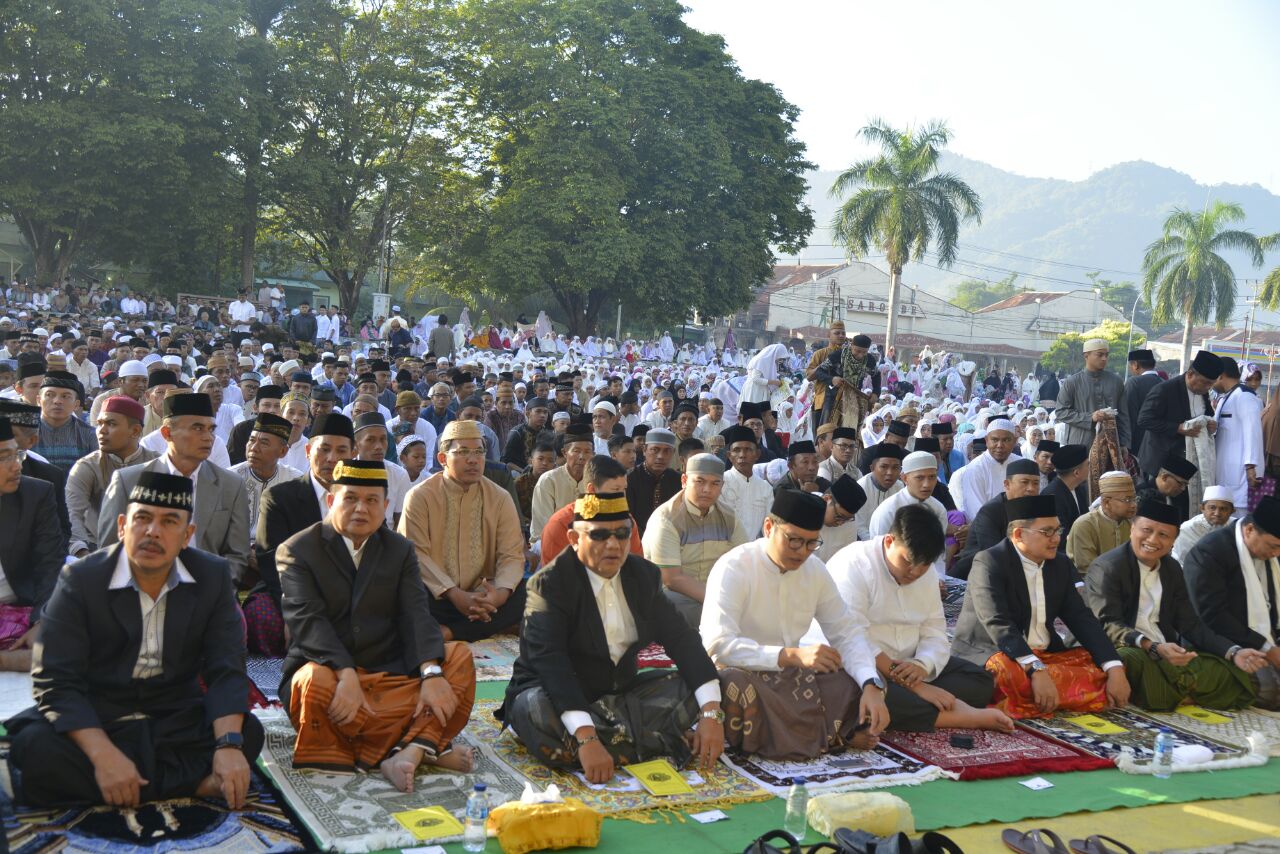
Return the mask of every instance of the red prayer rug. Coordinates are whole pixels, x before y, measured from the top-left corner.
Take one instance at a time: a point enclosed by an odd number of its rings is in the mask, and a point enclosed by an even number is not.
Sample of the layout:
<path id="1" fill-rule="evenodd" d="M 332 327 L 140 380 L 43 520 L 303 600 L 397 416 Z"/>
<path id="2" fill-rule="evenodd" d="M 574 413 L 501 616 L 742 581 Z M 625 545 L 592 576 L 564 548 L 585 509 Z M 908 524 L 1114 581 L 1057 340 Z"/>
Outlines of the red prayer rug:
<path id="1" fill-rule="evenodd" d="M 1079 748 L 1020 727 L 1012 733 L 967 729 L 940 729 L 932 733 L 888 731 L 881 740 L 900 752 L 924 762 L 958 774 L 960 780 L 973 780 L 1056 772 L 1093 770 L 1114 767 L 1112 759 L 1099 757 Z M 973 747 L 958 747 L 951 744 L 952 735 L 973 738 Z"/>
<path id="2" fill-rule="evenodd" d="M 655 641 L 637 653 L 637 667 L 641 669 L 648 668 L 672 668 L 676 665 L 667 655 L 664 648 Z"/>

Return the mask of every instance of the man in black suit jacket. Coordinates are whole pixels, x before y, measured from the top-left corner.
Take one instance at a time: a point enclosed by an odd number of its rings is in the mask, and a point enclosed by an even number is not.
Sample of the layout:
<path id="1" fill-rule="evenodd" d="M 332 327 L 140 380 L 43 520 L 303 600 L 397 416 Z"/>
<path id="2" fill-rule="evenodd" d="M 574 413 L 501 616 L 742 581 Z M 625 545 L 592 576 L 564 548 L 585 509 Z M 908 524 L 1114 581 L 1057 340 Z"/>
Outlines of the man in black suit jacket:
<path id="1" fill-rule="evenodd" d="M 1223 370 L 1221 358 L 1207 351 L 1200 351 L 1185 373 L 1154 386 L 1147 395 L 1138 417 L 1138 427 L 1145 431 L 1139 461 L 1142 473 L 1152 479 L 1168 456 L 1185 457 L 1185 437 L 1198 435 L 1200 428 L 1187 430 L 1181 425 L 1195 416 L 1213 416 L 1207 393 Z M 1198 396 L 1194 413 L 1190 395 Z M 1216 428 L 1211 421 L 1208 428 L 1212 434 Z"/>
<path id="2" fill-rule="evenodd" d="M 1180 529 L 1176 508 L 1150 501 L 1140 505 L 1132 524 L 1129 541 L 1098 556 L 1087 569 L 1086 598 L 1121 656 L 1136 704 L 1155 711 L 1170 712 L 1188 697 L 1203 707 L 1229 709 L 1242 708 L 1252 704 L 1256 693 L 1249 675 L 1266 665 L 1264 654 L 1232 643 L 1201 622 L 1188 595 L 1181 567 L 1170 555 Z"/>
<path id="3" fill-rule="evenodd" d="M 67 538 L 58 524 L 53 487 L 47 482 L 22 475 L 18 445 L 8 420 L 0 417 L 0 521 L 0 576 L 12 592 L 11 611 L 13 630 L 0 636 L 0 671 L 30 671 L 33 646 L 43 609 L 50 596 L 66 554 Z M 16 609 L 29 609 L 24 623 Z"/>
<path id="4" fill-rule="evenodd" d="M 1130 375 L 1125 381 L 1124 392 L 1126 399 L 1126 410 L 1130 419 L 1130 429 L 1131 451 L 1136 458 L 1140 456 L 1142 442 L 1146 431 L 1139 425 L 1139 417 L 1147 396 L 1153 388 L 1163 382 L 1155 370 L 1156 361 L 1151 350 L 1144 349 L 1130 351 L 1128 355 L 1128 363 Z"/>
<path id="5" fill-rule="evenodd" d="M 240 618 L 227 560 L 185 546 L 192 535 L 193 486 L 188 478 L 145 471 L 131 490 L 119 531 L 120 544 L 96 552 L 64 569 L 45 610 L 32 670 L 36 706 L 6 722 L 24 801 L 37 805 L 98 803 L 130 808 L 145 800 L 179 797 L 223 797 L 233 810 L 242 807 L 249 782 L 249 767 L 262 747 L 263 729 L 248 711 L 249 686 Z"/>
<path id="6" fill-rule="evenodd" d="M 616 766 L 670 755 L 681 765 L 694 754 L 709 768 L 723 750 L 724 732 L 717 672 L 696 630 L 690 628 L 664 595 L 658 566 L 627 552 L 632 524 L 624 493 L 586 495 L 577 500 L 569 547 L 530 579 L 521 633 L 521 649 L 498 718 L 513 729 L 534 757 L 552 768 L 581 769 L 593 784 L 611 780 Z M 637 673 L 636 654 L 654 640 L 661 643 L 679 670 Z M 698 725 L 691 747 L 684 735 L 696 721 Z"/>
<path id="7" fill-rule="evenodd" d="M 1088 449 L 1083 445 L 1069 445 L 1061 445 L 1052 458 L 1057 475 L 1044 489 L 1041 494 L 1053 498 L 1057 516 L 1064 533 L 1059 543 L 1059 552 L 1065 554 L 1066 535 L 1079 517 L 1089 511 L 1089 501 L 1085 484 L 1089 477 Z M 1083 583 L 1082 579 L 1078 579 L 1077 586 Z"/>
<path id="8" fill-rule="evenodd" d="M 978 553 L 994 546 L 1004 539 L 1009 521 L 1006 510 L 1007 500 L 1033 496 L 1039 493 L 1039 468 L 1034 461 L 1020 458 L 1009 462 L 1004 482 L 1005 492 L 982 505 L 970 523 L 968 535 L 964 548 L 948 571 L 949 576 L 962 579 L 968 579 L 973 560 Z"/>
<path id="9" fill-rule="evenodd" d="M 1280 646 L 1275 645 L 1280 639 L 1280 561 L 1280 500 L 1268 496 L 1261 500 L 1253 513 L 1240 520 L 1206 534 L 1186 556 L 1184 571 L 1192 602 L 1207 627 L 1233 644 L 1253 649 L 1265 650 L 1267 665 L 1253 674 L 1258 690 L 1257 706 L 1280 710 Z"/>
<path id="10" fill-rule="evenodd" d="M 353 424 L 347 416 L 334 412 L 317 418 L 307 444 L 309 472 L 306 476 L 270 487 L 261 495 L 254 547 L 260 582 L 246 599 L 244 608 L 251 652 L 273 656 L 282 656 L 288 644 L 285 625 L 281 616 L 281 584 L 277 567 L 276 550 L 287 539 L 321 521 L 327 514 L 325 501 L 335 464 L 355 457 Z"/>
<path id="11" fill-rule="evenodd" d="M 1103 629 L 1076 589 L 1077 573 L 1067 557 L 1057 552 L 1060 531 L 1052 497 L 1041 495 L 1007 502 L 1010 530 L 1005 541 L 981 553 L 974 559 L 951 653 L 985 667 L 995 675 L 997 706 L 1014 718 L 1048 715 L 1058 709 L 1066 711 L 1097 711 L 1109 704 L 1123 706 L 1131 695 L 1123 664 Z M 1067 649 L 1053 624 L 1060 617 L 1084 649 Z"/>
<path id="12" fill-rule="evenodd" d="M 417 767 L 424 762 L 464 773 L 472 769 L 470 748 L 452 749 L 452 742 L 468 720 L 475 693 L 474 663 L 468 646 L 446 642 L 432 614 L 412 542 L 386 527 L 387 475 L 382 461 L 343 461 L 333 468 L 328 519 L 291 537 L 278 548 L 284 615 L 291 634 L 279 695 L 297 731 L 293 767 L 351 771 L 379 766 L 383 775 L 402 792 L 411 792 Z"/>

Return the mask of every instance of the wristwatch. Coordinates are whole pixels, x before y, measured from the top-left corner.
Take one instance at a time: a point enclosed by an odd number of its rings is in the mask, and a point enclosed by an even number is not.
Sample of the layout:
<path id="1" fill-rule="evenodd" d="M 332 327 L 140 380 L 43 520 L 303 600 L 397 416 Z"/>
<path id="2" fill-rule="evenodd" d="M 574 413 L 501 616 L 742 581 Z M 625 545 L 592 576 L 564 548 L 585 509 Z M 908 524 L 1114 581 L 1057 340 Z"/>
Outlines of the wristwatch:
<path id="1" fill-rule="evenodd" d="M 1026 668 L 1028 678 L 1032 677 L 1035 673 L 1039 672 L 1046 671 L 1047 667 L 1042 660 L 1037 658 L 1030 663 Z"/>
<path id="2" fill-rule="evenodd" d="M 443 671 L 440 665 L 434 664 L 423 666 L 420 672 L 420 678 L 423 680 L 440 677 L 443 677 Z"/>
<path id="3" fill-rule="evenodd" d="M 714 720 L 718 723 L 723 723 L 725 719 L 725 713 L 720 709 L 716 709 L 714 710 L 705 710 L 701 711 L 699 717 L 702 719 Z"/>
<path id="4" fill-rule="evenodd" d="M 239 750 L 243 750 L 244 744 L 243 734 L 237 732 L 228 732 L 217 738 L 215 742 L 215 750 L 226 748 L 233 748 Z"/>
<path id="5" fill-rule="evenodd" d="M 861 687 L 864 689 L 868 686 L 873 686 L 881 690 L 882 694 L 887 690 L 885 681 L 877 675 L 868 679 L 863 682 Z"/>

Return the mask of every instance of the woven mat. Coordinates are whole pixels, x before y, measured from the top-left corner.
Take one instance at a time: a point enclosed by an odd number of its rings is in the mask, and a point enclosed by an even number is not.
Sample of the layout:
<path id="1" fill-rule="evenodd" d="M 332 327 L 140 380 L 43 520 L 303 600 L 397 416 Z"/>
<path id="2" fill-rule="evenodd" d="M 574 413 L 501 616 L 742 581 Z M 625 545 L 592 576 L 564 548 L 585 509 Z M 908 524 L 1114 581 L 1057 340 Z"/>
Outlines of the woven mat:
<path id="1" fill-rule="evenodd" d="M 494 701 L 477 701 L 465 732 L 479 745 L 487 760 L 504 766 L 542 790 L 554 782 L 565 796 L 578 798 L 588 806 L 603 814 L 645 822 L 654 821 L 650 813 L 660 810 L 700 810 L 748 802 L 769 800 L 772 796 L 722 764 L 718 764 L 712 772 L 684 771 L 683 775 L 694 789 L 694 794 L 658 797 L 649 794 L 628 774 L 620 771 L 610 783 L 599 786 L 587 783 L 581 775 L 549 769 L 533 758 L 510 730 L 502 731 L 492 714 L 501 703 Z"/>
<path id="2" fill-rule="evenodd" d="M 1149 713 L 1164 725 L 1169 725 L 1247 750 L 1247 739 L 1251 732 L 1257 731 L 1269 740 L 1271 757 L 1280 757 L 1280 714 L 1255 708 L 1236 711 L 1215 711 L 1214 714 L 1231 719 L 1225 723 L 1207 723 L 1180 713 L 1161 714 Z"/>
<path id="3" fill-rule="evenodd" d="M 1072 719 L 1080 716 L 1067 714 L 1044 718 L 1019 720 L 1019 725 L 1072 745 L 1094 755 L 1114 760 L 1125 746 L 1132 748 L 1137 758 L 1150 758 L 1155 738 L 1162 727 L 1169 727 L 1177 745 L 1200 745 L 1213 750 L 1216 758 L 1238 755 L 1241 751 L 1239 746 L 1225 740 L 1207 736 L 1190 728 L 1181 722 L 1162 720 L 1132 707 L 1121 709 L 1109 709 L 1092 714 L 1123 729 L 1124 733 L 1104 734 L 1091 731 L 1086 727 L 1071 723 Z"/>
<path id="4" fill-rule="evenodd" d="M 785 798 L 793 778 L 804 777 L 809 790 L 846 791 L 881 788 L 899 785 L 913 785 L 941 778 L 955 779 L 955 775 L 900 752 L 882 743 L 873 750 L 862 751 L 854 750 L 806 761 L 774 761 L 755 756 L 726 752 L 724 761 L 739 774 L 774 795 Z"/>
<path id="5" fill-rule="evenodd" d="M 518 636 L 501 635 L 470 643 L 475 665 L 477 682 L 507 681 L 511 679 L 514 662 L 519 655 L 520 645 Z"/>
<path id="6" fill-rule="evenodd" d="M 414 793 L 401 793 L 379 774 L 347 774 L 310 770 L 296 770 L 291 766 L 295 732 L 283 711 L 258 713 L 267 735 L 262 757 L 266 772 L 321 849 L 343 852 L 364 852 L 415 845 L 415 839 L 393 817 L 395 813 L 430 806 L 442 806 L 462 821 L 468 796 L 474 783 L 487 784 L 491 806 L 520 797 L 525 781 L 504 765 L 495 762 L 481 749 L 474 750 L 474 770 L 466 774 L 422 768 L 415 779 Z M 456 743 L 480 747 L 470 725 Z"/>
<path id="7" fill-rule="evenodd" d="M 200 852 L 204 854 L 253 854 L 257 852 L 291 852 L 308 850 L 310 842 L 279 806 L 268 784 L 254 771 L 246 805 L 241 811 L 230 811 L 223 802 L 189 798 L 152 802 L 128 811 L 106 806 L 45 810 L 16 807 L 14 815 L 5 818 L 7 851 L 29 854 L 52 854 L 56 852 L 83 854 L 134 854 L 144 849 L 155 854 L 174 852 Z M 7 760 L 8 744 L 0 744 L 0 778 L 7 790 L 9 779 Z"/>
<path id="8" fill-rule="evenodd" d="M 963 579 L 948 578 L 943 580 L 947 590 L 943 598 L 943 605 L 948 637 L 953 636 L 962 606 L 967 585 Z"/>
<path id="9" fill-rule="evenodd" d="M 282 677 L 282 671 L 283 659 L 249 656 L 246 660 L 246 668 L 251 681 L 256 685 L 268 702 L 279 703 L 278 690 Z"/>
<path id="10" fill-rule="evenodd" d="M 966 729 L 943 729 L 932 732 L 886 732 L 882 740 L 894 749 L 925 762 L 959 774 L 960 780 L 991 779 L 1001 777 L 1071 771 L 1095 770 L 1114 767 L 1113 762 L 1067 743 L 1044 736 L 1033 730 L 1018 727 L 1013 733 Z M 967 736 L 973 739 L 973 747 L 957 747 L 951 743 L 953 736 Z"/>

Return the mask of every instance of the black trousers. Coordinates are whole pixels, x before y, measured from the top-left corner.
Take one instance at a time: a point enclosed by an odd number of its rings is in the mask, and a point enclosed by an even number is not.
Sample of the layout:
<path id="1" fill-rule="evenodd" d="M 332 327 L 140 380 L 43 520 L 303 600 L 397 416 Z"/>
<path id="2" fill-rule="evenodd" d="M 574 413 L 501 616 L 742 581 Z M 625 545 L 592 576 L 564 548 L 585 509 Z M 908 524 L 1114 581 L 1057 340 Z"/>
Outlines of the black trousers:
<path id="1" fill-rule="evenodd" d="M 958 699 L 975 708 L 985 708 L 990 702 L 994 688 L 994 678 L 984 669 L 966 660 L 952 656 L 940 674 L 929 683 L 953 694 Z M 939 709 L 909 690 L 893 682 L 887 682 L 886 704 L 890 715 L 890 729 L 911 732 L 930 732 L 935 730 Z"/>
<path id="2" fill-rule="evenodd" d="M 140 794 L 143 801 L 192 796 L 200 782 L 211 773 L 214 745 L 212 725 L 206 722 L 202 701 L 143 719 L 123 721 L 103 726 L 112 743 L 134 763 L 141 777 L 149 781 Z M 100 804 L 103 800 L 91 761 L 69 736 L 56 731 L 43 716 L 33 709 L 10 721 L 12 737 L 11 758 L 18 775 L 20 801 L 32 806 Z M 261 724 L 252 713 L 246 713 L 242 725 L 245 757 L 252 767 L 263 746 L 264 734 Z"/>
<path id="3" fill-rule="evenodd" d="M 466 615 L 459 612 L 449 599 L 430 597 L 430 612 L 440 625 L 449 629 L 455 641 L 472 642 L 487 638 L 519 624 L 523 616 L 526 598 L 526 585 L 523 579 L 508 598 L 507 602 L 493 614 L 490 621 L 471 621 Z"/>

